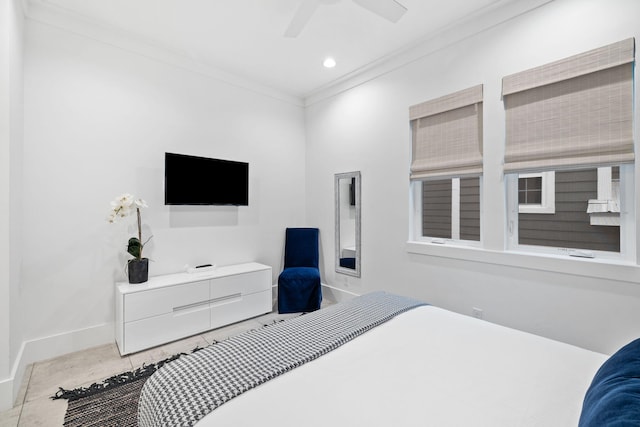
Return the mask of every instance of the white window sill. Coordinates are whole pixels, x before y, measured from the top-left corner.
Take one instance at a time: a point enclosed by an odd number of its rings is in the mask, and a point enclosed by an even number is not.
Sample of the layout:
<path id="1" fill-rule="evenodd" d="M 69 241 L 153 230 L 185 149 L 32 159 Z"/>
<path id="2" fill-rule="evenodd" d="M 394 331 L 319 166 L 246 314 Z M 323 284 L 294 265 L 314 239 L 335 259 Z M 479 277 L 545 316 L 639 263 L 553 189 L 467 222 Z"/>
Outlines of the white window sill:
<path id="1" fill-rule="evenodd" d="M 424 242 L 407 241 L 406 246 L 406 252 L 414 254 L 453 259 L 469 262 L 473 262 L 549 272 L 561 273 L 570 275 L 640 283 L 640 267 L 634 263 L 623 260 L 585 258 L 515 251 L 500 251 L 450 244 L 435 244 Z"/>

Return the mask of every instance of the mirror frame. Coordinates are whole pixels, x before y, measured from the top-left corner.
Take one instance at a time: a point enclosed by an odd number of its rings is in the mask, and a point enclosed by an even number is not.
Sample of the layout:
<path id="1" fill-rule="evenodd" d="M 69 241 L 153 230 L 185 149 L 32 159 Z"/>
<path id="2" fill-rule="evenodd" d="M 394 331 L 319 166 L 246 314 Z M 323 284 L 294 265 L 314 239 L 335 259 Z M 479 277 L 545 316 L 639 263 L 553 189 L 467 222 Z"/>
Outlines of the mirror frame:
<path id="1" fill-rule="evenodd" d="M 341 173 L 335 174 L 334 187 L 335 185 L 335 271 L 338 273 L 357 277 L 361 277 L 361 176 L 358 170 L 353 172 Z M 350 179 L 355 178 L 355 236 L 356 256 L 355 269 L 351 269 L 340 266 L 340 186 L 339 184 L 341 179 Z"/>

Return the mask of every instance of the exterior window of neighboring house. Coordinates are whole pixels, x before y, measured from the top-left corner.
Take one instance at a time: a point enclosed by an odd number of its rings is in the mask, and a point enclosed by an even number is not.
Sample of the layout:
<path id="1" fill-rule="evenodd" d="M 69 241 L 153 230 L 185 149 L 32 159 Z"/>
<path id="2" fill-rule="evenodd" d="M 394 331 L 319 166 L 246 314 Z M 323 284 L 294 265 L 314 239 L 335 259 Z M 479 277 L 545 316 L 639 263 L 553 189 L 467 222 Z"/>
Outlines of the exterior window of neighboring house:
<path id="1" fill-rule="evenodd" d="M 519 195 L 519 204 L 524 206 L 541 205 L 542 201 L 542 176 L 537 176 L 525 177 L 521 175 L 519 178 L 519 187 L 518 191 Z"/>
<path id="2" fill-rule="evenodd" d="M 409 110 L 412 130 L 412 150 L 411 177 L 412 193 L 412 240 L 434 243 L 447 243 L 452 242 L 465 245 L 478 245 L 481 239 L 480 227 L 481 181 L 483 163 L 482 154 L 482 106 L 483 86 L 479 85 L 412 106 Z"/>
<path id="3" fill-rule="evenodd" d="M 631 236 L 635 236 L 634 201 L 633 83 L 636 41 L 628 39 L 504 77 L 502 90 L 505 107 L 506 138 L 504 164 L 508 206 L 507 223 L 508 245 L 510 249 L 588 257 L 632 258 L 635 250 Z"/>
<path id="4" fill-rule="evenodd" d="M 518 185 L 518 193 L 519 213 L 528 213 L 551 214 L 555 214 L 555 172 L 551 171 L 549 172 L 519 174 Z"/>

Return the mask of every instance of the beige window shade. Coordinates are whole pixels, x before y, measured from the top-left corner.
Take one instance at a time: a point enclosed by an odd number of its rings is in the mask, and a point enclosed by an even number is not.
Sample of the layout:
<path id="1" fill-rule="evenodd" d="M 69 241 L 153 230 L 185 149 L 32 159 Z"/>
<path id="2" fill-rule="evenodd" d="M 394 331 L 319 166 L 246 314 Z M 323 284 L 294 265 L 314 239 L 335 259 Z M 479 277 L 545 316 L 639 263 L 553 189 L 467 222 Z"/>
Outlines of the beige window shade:
<path id="1" fill-rule="evenodd" d="M 634 162 L 633 137 L 633 80 L 634 38 L 623 41 L 503 78 L 503 93 L 506 112 L 506 126 L 505 173 L 560 169 L 565 168 Z"/>
<path id="2" fill-rule="evenodd" d="M 483 88 L 481 84 L 477 86 L 410 107 L 410 117 L 412 128 L 412 142 L 413 148 L 411 170 L 411 179 L 421 179 L 439 177 L 474 175 L 482 174 L 482 104 Z"/>

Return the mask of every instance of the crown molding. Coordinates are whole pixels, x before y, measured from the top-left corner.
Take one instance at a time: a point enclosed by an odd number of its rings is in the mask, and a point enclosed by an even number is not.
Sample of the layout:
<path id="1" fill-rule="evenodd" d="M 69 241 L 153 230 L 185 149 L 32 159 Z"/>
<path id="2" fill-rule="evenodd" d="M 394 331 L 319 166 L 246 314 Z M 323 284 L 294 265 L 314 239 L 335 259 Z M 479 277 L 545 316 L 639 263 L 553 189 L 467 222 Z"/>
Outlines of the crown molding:
<path id="1" fill-rule="evenodd" d="M 304 103 L 306 107 L 338 95 L 401 68 L 485 31 L 516 18 L 556 0 L 498 0 L 466 17 L 434 31 L 414 43 L 377 60 L 315 90 L 305 96 Z"/>
<path id="2" fill-rule="evenodd" d="M 133 53 L 179 68 L 203 75 L 230 85 L 297 106 L 304 106 L 304 99 L 225 71 L 192 58 L 187 52 L 164 45 L 103 22 L 99 22 L 70 10 L 55 5 L 46 0 L 22 0 L 25 17 L 29 20 L 54 27 L 102 43 Z"/>
<path id="3" fill-rule="evenodd" d="M 20 0 L 23 6 L 23 11 L 27 19 L 49 25 L 63 30 L 180 68 L 203 75 L 230 85 L 297 106 L 307 107 L 335 96 L 399 69 L 432 54 L 529 12 L 556 0 L 498 0 L 468 16 L 444 27 L 435 30 L 419 40 L 316 89 L 301 97 L 262 84 L 204 63 L 194 58 L 187 52 L 167 46 L 117 27 L 101 22 L 53 4 L 48 0 Z"/>

